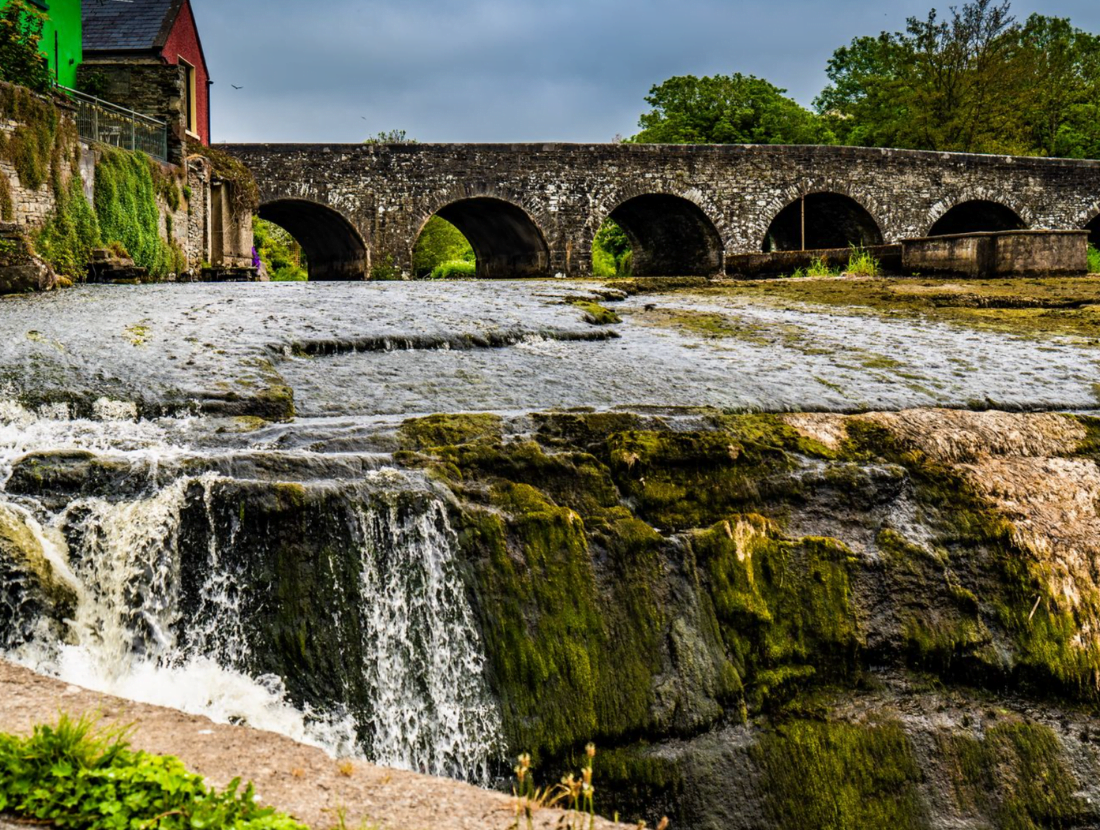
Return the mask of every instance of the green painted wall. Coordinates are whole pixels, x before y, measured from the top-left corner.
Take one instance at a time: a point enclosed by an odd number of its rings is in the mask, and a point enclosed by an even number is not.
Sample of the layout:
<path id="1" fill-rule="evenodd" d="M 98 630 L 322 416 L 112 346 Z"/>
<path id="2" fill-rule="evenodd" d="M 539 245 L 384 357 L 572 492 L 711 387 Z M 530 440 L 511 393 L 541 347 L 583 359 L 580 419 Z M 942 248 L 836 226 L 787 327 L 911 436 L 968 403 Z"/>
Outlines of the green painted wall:
<path id="1" fill-rule="evenodd" d="M 29 0 L 32 4 L 42 9 L 48 15 L 41 42 L 41 50 L 47 57 L 51 73 L 61 85 L 72 88 L 76 80 L 76 69 L 82 61 L 82 31 L 81 0 Z M 0 0 L 0 8 L 4 7 L 9 0 Z"/>

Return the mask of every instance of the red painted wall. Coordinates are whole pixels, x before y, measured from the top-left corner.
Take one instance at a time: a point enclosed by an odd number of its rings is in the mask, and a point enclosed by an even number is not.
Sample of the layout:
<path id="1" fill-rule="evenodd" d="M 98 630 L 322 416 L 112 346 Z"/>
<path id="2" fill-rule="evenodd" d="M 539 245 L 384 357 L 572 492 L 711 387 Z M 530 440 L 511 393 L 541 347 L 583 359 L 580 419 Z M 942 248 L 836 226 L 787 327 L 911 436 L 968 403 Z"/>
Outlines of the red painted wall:
<path id="1" fill-rule="evenodd" d="M 169 64 L 178 64 L 180 58 L 196 68 L 196 77 L 197 123 L 194 130 L 200 137 L 204 145 L 209 145 L 211 138 L 209 131 L 209 76 L 191 6 L 190 0 L 186 0 L 167 39 L 162 56 Z"/>

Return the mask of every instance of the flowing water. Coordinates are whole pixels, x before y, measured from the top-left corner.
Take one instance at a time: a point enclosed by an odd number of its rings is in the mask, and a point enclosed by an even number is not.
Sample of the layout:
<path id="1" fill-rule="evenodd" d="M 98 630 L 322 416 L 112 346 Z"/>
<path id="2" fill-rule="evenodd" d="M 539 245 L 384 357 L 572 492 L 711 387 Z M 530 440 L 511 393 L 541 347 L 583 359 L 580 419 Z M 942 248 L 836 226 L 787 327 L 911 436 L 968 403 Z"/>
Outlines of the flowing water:
<path id="1" fill-rule="evenodd" d="M 91 287 L 8 302 L 0 315 L 0 652 L 11 659 L 86 687 L 279 732 L 343 755 L 362 755 L 389 765 L 486 782 L 502 753 L 501 724 L 446 494 L 418 474 L 394 468 L 395 426 L 409 415 L 453 411 L 527 412 L 558 407 L 694 407 L 851 410 L 991 401 L 1028 408 L 1092 408 L 1096 402 L 1097 351 L 1059 338 L 1033 341 L 927 322 L 701 298 L 633 297 L 619 306 L 628 322 L 613 330 L 590 326 L 565 301 L 592 286 L 557 283 Z M 719 313 L 745 327 L 745 337 L 717 339 L 634 322 L 631 316 L 672 304 L 700 313 Z M 284 424 L 245 417 L 292 398 L 298 417 Z"/>
<path id="2" fill-rule="evenodd" d="M 359 572 L 354 585 L 332 585 L 332 596 L 350 594 L 349 600 L 328 610 L 333 615 L 358 614 L 354 625 L 335 627 L 358 637 L 357 643 L 333 639 L 328 645 L 361 655 L 358 677 L 340 694 L 311 701 L 288 692 L 285 677 L 264 670 L 256 650 L 269 647 L 256 633 L 258 606 L 274 603 L 254 573 L 239 560 L 241 521 L 227 521 L 218 511 L 237 480 L 212 471 L 193 476 L 177 474 L 179 461 L 212 462 L 226 453 L 191 454 L 170 440 L 195 426 L 177 419 L 85 421 L 36 416 L 10 405 L 3 417 L 0 463 L 6 472 L 34 446 L 71 453 L 93 449 L 125 474 L 129 495 L 80 496 L 61 500 L 11 495 L 0 501 L 0 644 L 7 658 L 87 688 L 282 733 L 342 756 L 365 755 L 386 765 L 484 782 L 500 752 L 499 715 L 486 688 L 480 640 L 455 562 L 457 545 L 443 501 L 422 479 L 391 469 L 369 470 L 360 481 L 311 485 L 331 492 L 342 508 L 331 515 L 333 522 L 352 523 L 330 541 L 350 546 L 330 553 L 354 563 Z M 252 534 L 268 534 L 259 547 L 277 544 L 280 528 L 249 528 Z M 311 530 L 324 540 L 326 527 Z"/>

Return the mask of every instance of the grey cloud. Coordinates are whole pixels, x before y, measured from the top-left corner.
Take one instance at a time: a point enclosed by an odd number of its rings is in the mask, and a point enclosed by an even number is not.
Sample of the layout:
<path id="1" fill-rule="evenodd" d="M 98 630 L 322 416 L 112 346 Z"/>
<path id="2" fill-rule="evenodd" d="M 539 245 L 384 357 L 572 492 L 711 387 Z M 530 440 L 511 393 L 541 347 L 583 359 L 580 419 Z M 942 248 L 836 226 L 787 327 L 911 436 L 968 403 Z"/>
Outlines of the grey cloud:
<path id="1" fill-rule="evenodd" d="M 607 141 L 616 133 L 633 133 L 649 87 L 673 75 L 744 72 L 766 77 L 807 105 L 825 84 L 824 65 L 834 49 L 859 35 L 903 28 L 906 16 L 927 13 L 928 0 L 834 0 L 780 0 L 741 2 L 710 0 L 472 0 L 463 3 L 450 0 L 192 0 L 215 83 L 213 103 L 215 141 L 357 141 L 382 130 L 400 128 L 422 141 Z M 1100 32 L 1100 6 L 1093 0 L 1063 0 L 1041 4 L 1016 2 L 1013 9 L 1021 19 L 1034 11 L 1068 17 L 1081 28 Z"/>

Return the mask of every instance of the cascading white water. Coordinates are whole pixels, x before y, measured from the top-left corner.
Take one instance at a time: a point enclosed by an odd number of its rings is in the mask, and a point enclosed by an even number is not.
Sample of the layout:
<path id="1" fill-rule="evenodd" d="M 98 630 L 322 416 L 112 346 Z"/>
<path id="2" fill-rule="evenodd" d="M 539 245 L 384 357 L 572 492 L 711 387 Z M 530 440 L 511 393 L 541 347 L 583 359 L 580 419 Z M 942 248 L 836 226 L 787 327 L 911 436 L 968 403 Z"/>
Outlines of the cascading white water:
<path id="1" fill-rule="evenodd" d="M 317 711 L 307 702 L 292 706 L 282 678 L 248 672 L 251 650 L 244 607 L 252 589 L 231 556 L 241 528 L 232 522 L 215 533 L 214 490 L 224 480 L 213 474 L 180 478 L 137 498 L 80 497 L 53 513 L 31 499 L 0 496 L 0 565 L 16 546 L 21 572 L 43 584 L 50 580 L 68 605 L 45 609 L 33 635 L 0 655 L 87 688 L 284 734 L 342 756 L 363 754 L 362 745 L 378 763 L 486 783 L 491 762 L 500 748 L 500 717 L 487 688 L 480 640 L 455 561 L 457 542 L 442 504 L 427 493 L 399 510 L 395 493 L 417 486 L 399 472 L 376 473 L 365 491 L 348 486 L 360 546 L 361 580 L 350 589 L 359 608 L 367 705 L 358 707 L 360 723 L 339 703 Z M 188 503 L 200 503 L 210 527 L 204 551 L 185 546 L 181 536 L 182 514 Z M 189 609 L 182 609 L 182 557 L 197 561 L 201 583 Z M 133 468 L 148 471 L 157 448 L 143 446 Z M 66 435 L 97 429 L 69 424 Z M 44 433 L 48 426 L 38 421 L 28 425 Z M 17 449 L 28 450 L 23 433 Z"/>
<path id="2" fill-rule="evenodd" d="M 375 757 L 381 764 L 471 780 L 488 780 L 488 761 L 500 745 L 501 719 L 484 682 L 484 659 L 473 617 L 452 554 L 457 545 L 443 506 L 432 500 L 425 509 L 408 518 L 392 505 L 358 513 L 366 543 L 363 560 L 362 591 L 366 659 L 364 670 L 375 715 L 371 727 Z"/>

